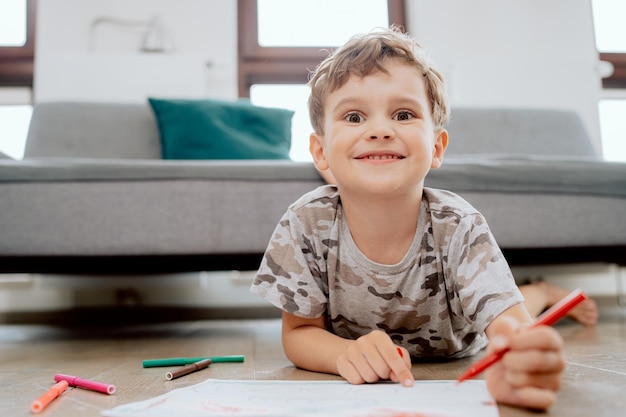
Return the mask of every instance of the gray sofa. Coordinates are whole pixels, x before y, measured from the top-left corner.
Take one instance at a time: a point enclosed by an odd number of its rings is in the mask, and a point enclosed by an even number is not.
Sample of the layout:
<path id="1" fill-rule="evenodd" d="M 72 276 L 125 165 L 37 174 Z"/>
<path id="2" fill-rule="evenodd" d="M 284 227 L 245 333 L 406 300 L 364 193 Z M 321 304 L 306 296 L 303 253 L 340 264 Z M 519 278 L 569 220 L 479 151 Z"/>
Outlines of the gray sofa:
<path id="1" fill-rule="evenodd" d="M 292 200 L 323 183 L 311 163 L 269 160 L 162 160 L 158 129 L 149 104 L 50 102 L 35 106 L 23 161 L 0 159 L 0 272 L 109 273 L 152 273 L 234 269 L 255 270 L 276 223 Z M 458 192 L 483 212 L 511 265 L 592 261 L 626 264 L 626 164 L 604 162 L 595 154 L 580 119 L 574 113 L 552 110 L 455 108 L 450 125 L 450 145 L 443 167 L 430 173 L 425 184 Z"/>

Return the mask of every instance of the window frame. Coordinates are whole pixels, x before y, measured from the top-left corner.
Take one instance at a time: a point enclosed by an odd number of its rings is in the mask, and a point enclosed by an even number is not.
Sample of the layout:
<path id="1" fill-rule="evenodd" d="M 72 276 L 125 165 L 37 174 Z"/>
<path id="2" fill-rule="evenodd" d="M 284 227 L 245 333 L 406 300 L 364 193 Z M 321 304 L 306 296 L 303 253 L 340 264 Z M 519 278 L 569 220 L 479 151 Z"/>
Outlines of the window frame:
<path id="1" fill-rule="evenodd" d="M 36 10 L 37 0 L 27 0 L 27 26 L 26 41 L 23 46 L 15 47 L 0 47 L 0 87 L 33 87 L 35 44 Z"/>
<path id="2" fill-rule="evenodd" d="M 602 79 L 602 84 L 604 89 L 621 89 L 626 88 L 626 53 L 617 53 L 599 52 L 599 56 L 600 60 L 610 62 L 613 66 L 613 72 L 611 76 Z"/>
<path id="3" fill-rule="evenodd" d="M 257 0 L 238 0 L 238 63 L 238 87 L 239 97 L 250 98 L 250 87 L 254 84 L 307 84 L 309 71 L 314 69 L 328 54 L 328 47 L 261 47 L 258 42 Z M 395 24 L 406 28 L 406 22 L 404 0 L 387 0 L 389 13 L 389 24 Z"/>

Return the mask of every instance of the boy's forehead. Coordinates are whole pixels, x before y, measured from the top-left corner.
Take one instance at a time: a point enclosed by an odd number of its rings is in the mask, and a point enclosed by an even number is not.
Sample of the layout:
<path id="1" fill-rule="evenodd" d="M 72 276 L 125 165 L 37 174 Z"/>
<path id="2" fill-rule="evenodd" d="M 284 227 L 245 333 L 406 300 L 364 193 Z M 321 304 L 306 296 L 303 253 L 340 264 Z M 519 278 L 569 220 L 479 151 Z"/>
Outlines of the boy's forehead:
<path id="1" fill-rule="evenodd" d="M 370 78 L 376 77 L 387 78 L 385 77 L 391 78 L 401 73 L 412 82 L 419 86 L 423 89 L 424 85 L 424 78 L 421 72 L 416 66 L 404 61 L 397 59 L 393 62 L 389 60 L 384 61 L 382 68 L 377 68 L 375 67 L 366 73 L 355 70 L 348 70 L 346 75 L 342 81 L 338 84 L 334 90 L 329 90 L 327 94 L 331 94 L 343 88 L 348 84 L 360 84 Z"/>
<path id="2" fill-rule="evenodd" d="M 385 96 L 389 99 L 398 102 L 412 103 L 429 111 L 431 106 L 427 91 L 426 82 L 422 73 L 416 66 L 398 59 L 398 62 L 386 63 L 382 70 L 375 69 L 367 74 L 349 72 L 341 84 L 331 91 L 327 91 L 324 100 L 325 116 L 329 116 L 333 109 L 349 103 L 356 104 L 363 100 L 370 101 L 365 97 L 375 89 L 377 97 Z M 381 89 L 381 85 L 367 85 L 369 80 L 377 77 L 381 79 L 385 88 Z M 399 82 L 392 84 L 392 79 Z"/>
<path id="3" fill-rule="evenodd" d="M 380 62 L 380 67 L 374 66 L 366 70 L 362 68 L 356 67 L 347 69 L 344 79 L 339 82 L 337 89 L 341 88 L 344 85 L 351 81 L 361 81 L 365 78 L 375 76 L 391 76 L 391 72 L 394 70 L 408 69 L 414 71 L 417 79 L 422 79 L 423 77 L 416 64 L 399 58 L 391 57 L 393 58 L 387 58 Z"/>

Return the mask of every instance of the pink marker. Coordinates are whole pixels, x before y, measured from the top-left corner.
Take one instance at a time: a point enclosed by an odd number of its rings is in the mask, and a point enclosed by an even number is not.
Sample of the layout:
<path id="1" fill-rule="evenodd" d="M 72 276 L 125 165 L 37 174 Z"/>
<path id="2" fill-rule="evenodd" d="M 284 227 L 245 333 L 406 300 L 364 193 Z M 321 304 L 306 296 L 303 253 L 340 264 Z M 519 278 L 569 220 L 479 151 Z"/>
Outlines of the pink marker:
<path id="1" fill-rule="evenodd" d="M 83 379 L 76 376 L 67 375 L 63 374 L 56 374 L 54 378 L 56 382 L 63 381 L 61 380 L 67 381 L 70 386 L 88 389 L 110 395 L 114 393 L 116 389 L 114 385 Z"/>

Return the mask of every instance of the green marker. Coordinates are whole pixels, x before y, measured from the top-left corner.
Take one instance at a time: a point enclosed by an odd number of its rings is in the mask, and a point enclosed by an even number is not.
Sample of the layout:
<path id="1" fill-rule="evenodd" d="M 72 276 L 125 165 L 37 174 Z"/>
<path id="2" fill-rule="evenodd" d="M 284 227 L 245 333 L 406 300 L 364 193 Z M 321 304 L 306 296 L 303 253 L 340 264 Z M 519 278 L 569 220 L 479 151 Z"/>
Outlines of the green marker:
<path id="1" fill-rule="evenodd" d="M 143 360 L 143 368 L 173 366 L 182 366 L 191 364 L 206 359 L 211 359 L 211 363 L 238 362 L 244 362 L 244 355 L 231 355 L 229 356 L 214 356 L 202 357 L 184 358 L 186 357 L 155 359 Z"/>

